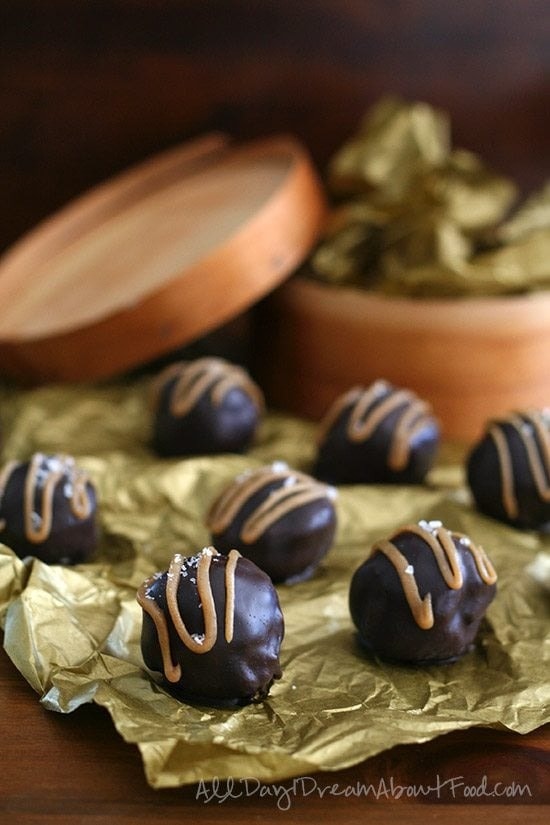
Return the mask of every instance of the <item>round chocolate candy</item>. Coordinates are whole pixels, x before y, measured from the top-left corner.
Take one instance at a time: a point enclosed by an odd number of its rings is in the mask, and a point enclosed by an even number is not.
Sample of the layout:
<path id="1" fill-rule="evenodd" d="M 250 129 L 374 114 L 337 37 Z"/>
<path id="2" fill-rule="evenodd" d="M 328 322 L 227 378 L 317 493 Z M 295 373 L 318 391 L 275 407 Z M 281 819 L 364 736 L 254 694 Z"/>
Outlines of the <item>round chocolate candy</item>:
<path id="1" fill-rule="evenodd" d="M 471 647 L 486 609 L 496 593 L 496 573 L 484 551 L 466 536 L 446 529 L 439 521 L 421 522 L 398 529 L 389 539 L 377 542 L 366 561 L 354 572 L 350 587 L 349 606 L 361 645 L 370 653 L 387 660 L 420 665 L 452 662 L 466 653 Z"/>
<path id="2" fill-rule="evenodd" d="M 439 443 L 439 427 L 429 405 L 409 390 L 395 388 L 386 381 L 378 380 L 367 389 L 360 387 L 353 388 L 335 401 L 322 422 L 318 439 L 318 451 L 313 473 L 318 478 L 335 484 L 386 483 L 418 484 L 422 482 L 434 463 Z"/>
<path id="3" fill-rule="evenodd" d="M 75 564 L 88 561 L 95 549 L 98 539 L 96 520 L 96 492 L 86 473 L 76 465 L 74 458 L 66 455 L 48 455 L 36 452 L 28 462 L 10 461 L 3 469 L 0 475 L 0 541 L 10 547 L 21 557 L 32 555 L 49 564 Z"/>
<path id="4" fill-rule="evenodd" d="M 304 580 L 311 576 L 332 545 L 336 528 L 336 514 L 334 504 L 336 491 L 305 474 L 292 470 L 282 461 L 241 474 L 222 493 L 212 506 L 207 518 L 207 525 L 211 532 L 213 540 L 220 552 L 227 553 L 234 548 L 253 561 L 277 583 L 283 582 L 289 584 Z"/>
<path id="5" fill-rule="evenodd" d="M 489 516 L 522 529 L 531 529 L 550 532 L 550 410 L 530 410 L 514 413 L 501 419 L 489 422 L 485 433 L 471 451 L 467 459 L 467 473 L 468 483 L 478 509 Z"/>
<path id="6" fill-rule="evenodd" d="M 183 456 L 229 452 L 238 453 L 246 451 L 254 438 L 264 407 L 263 394 L 244 369 L 219 358 L 207 357 L 188 362 L 179 362 L 171 365 L 161 372 L 154 384 L 154 415 L 153 446 L 158 454 L 164 456 Z"/>
<path id="7" fill-rule="evenodd" d="M 192 557 L 174 556 L 167 571 L 151 576 L 139 589 L 137 599 L 143 610 L 141 648 L 145 664 L 149 669 L 162 673 L 162 685 L 179 699 L 193 703 L 217 706 L 235 706 L 263 700 L 268 694 L 273 681 L 281 677 L 279 654 L 284 632 L 284 622 L 276 591 L 269 577 L 250 561 L 234 550 L 227 556 L 219 554 L 214 548 L 206 548 Z"/>

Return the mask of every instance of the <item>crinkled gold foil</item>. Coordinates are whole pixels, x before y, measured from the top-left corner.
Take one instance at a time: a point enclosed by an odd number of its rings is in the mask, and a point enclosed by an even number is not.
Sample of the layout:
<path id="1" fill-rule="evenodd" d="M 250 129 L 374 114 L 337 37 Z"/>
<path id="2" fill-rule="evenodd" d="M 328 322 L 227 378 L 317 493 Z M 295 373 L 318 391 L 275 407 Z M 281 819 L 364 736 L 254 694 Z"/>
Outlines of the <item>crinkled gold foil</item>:
<path id="1" fill-rule="evenodd" d="M 250 455 L 160 460 L 148 449 L 149 419 L 146 381 L 133 384 L 96 388 L 53 387 L 31 391 L 4 390 L 0 395 L 4 437 L 3 458 L 25 458 L 35 450 L 72 452 L 88 470 L 99 489 L 102 540 L 95 562 L 75 567 L 47 566 L 34 559 L 18 560 L 8 548 L 0 547 L 0 613 L 3 617 L 5 649 L 49 709 L 68 713 L 89 700 L 107 708 L 120 735 L 140 748 L 148 781 L 155 787 L 174 786 L 214 777 L 247 776 L 270 780 L 322 769 L 341 769 L 399 743 L 423 742 L 451 730 L 479 725 L 500 726 L 524 733 L 550 720 L 550 601 L 545 590 L 526 570 L 538 553 L 550 552 L 550 539 L 506 527 L 475 512 L 463 487 L 462 450 L 446 446 L 425 487 L 341 487 L 337 505 L 339 524 L 336 542 L 312 581 L 278 588 L 287 626 L 281 656 L 284 676 L 264 703 L 233 711 L 188 706 L 165 694 L 143 669 L 139 645 L 141 611 L 135 600 L 136 588 L 149 573 L 166 567 L 175 550 L 191 554 L 210 541 L 202 520 L 212 500 L 237 472 L 278 459 L 307 472 L 314 454 L 314 426 L 300 420 L 269 414 Z M 405 523 L 422 519 L 441 519 L 448 527 L 467 533 L 486 548 L 499 573 L 498 592 L 479 633 L 476 649 L 452 666 L 416 669 L 378 662 L 363 655 L 356 644 L 347 602 L 350 577 L 366 556 L 372 543 Z"/>
<path id="2" fill-rule="evenodd" d="M 449 120 L 445 114 L 423 103 L 406 103 L 393 98 L 379 102 L 365 118 L 358 131 L 336 154 L 328 168 L 328 184 L 335 200 L 334 213 L 321 242 L 310 258 L 308 270 L 318 279 L 335 285 L 348 284 L 406 296 L 440 297 L 512 294 L 550 288 L 550 184 L 531 198 L 511 217 L 506 217 L 517 194 L 515 183 L 491 171 L 471 152 L 451 148 Z"/>

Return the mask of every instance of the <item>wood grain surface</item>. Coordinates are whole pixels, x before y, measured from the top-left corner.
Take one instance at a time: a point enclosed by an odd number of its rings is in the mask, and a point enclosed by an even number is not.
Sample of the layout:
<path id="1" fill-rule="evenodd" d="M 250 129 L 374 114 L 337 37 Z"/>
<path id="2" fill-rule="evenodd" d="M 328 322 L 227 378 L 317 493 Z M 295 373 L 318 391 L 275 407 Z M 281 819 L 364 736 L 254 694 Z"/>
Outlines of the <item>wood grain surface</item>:
<path id="1" fill-rule="evenodd" d="M 436 821 L 463 822 L 541 823 L 545 820 L 544 807 L 550 804 L 550 725 L 523 736 L 502 731 L 475 729 L 449 734 L 422 745 L 397 747 L 344 771 L 322 774 L 276 783 L 289 789 L 289 807 L 282 810 L 277 805 L 276 785 L 257 787 L 252 778 L 248 788 L 236 782 L 231 797 L 223 800 L 228 786 L 220 787 L 214 797 L 212 787 L 192 786 L 156 792 L 146 784 L 138 749 L 121 741 L 104 709 L 89 704 L 66 716 L 47 711 L 1 649 L 0 654 L 0 739 L 2 746 L 0 777 L 0 821 L 7 823 L 71 825 L 150 823 L 197 821 L 203 823 L 235 823 L 269 821 L 315 823 L 325 816 L 339 823 L 406 821 L 414 824 Z M 372 791 L 366 796 L 344 796 L 359 785 L 373 785 L 381 795 L 376 801 Z M 434 789 L 411 802 L 406 795 L 423 786 Z M 491 791 L 503 792 L 506 787 L 516 796 L 490 796 Z M 512 788 L 523 786 L 523 794 Z"/>

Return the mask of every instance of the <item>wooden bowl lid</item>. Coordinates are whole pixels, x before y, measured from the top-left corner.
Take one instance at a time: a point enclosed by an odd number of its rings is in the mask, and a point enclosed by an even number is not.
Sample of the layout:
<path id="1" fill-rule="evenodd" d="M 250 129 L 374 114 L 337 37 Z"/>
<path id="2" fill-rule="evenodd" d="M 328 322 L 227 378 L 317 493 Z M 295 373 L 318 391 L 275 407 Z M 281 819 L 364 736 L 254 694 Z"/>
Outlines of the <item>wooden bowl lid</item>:
<path id="1" fill-rule="evenodd" d="M 194 340 L 233 318 L 284 280 L 306 256 L 318 234 L 326 211 L 322 189 L 305 149 L 293 138 L 282 136 L 234 147 L 221 135 L 209 135 L 159 155 L 83 195 L 24 237 L 0 259 L 0 370 L 7 375 L 31 382 L 106 378 L 150 360 Z"/>

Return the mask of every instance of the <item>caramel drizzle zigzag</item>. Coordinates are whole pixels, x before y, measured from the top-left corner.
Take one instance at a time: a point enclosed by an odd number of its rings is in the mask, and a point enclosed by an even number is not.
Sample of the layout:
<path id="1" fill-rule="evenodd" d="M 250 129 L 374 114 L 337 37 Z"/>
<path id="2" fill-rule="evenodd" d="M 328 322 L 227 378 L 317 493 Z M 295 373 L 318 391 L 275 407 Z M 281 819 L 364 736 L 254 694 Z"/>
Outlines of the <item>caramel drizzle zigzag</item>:
<path id="1" fill-rule="evenodd" d="M 221 555 L 213 548 L 207 548 L 200 555 L 197 567 L 197 589 L 199 600 L 202 606 L 204 626 L 204 638 L 199 639 L 196 635 L 189 633 L 182 619 L 177 599 L 182 569 L 186 560 L 178 553 L 172 558 L 167 575 L 166 592 L 167 610 L 179 639 L 192 653 L 205 654 L 213 648 L 218 638 L 217 618 L 210 578 L 210 567 L 213 556 Z M 161 652 L 164 675 L 169 682 L 176 683 L 181 679 L 181 668 L 179 664 L 174 664 L 172 660 L 168 627 L 166 616 L 148 592 L 156 577 L 152 577 L 144 582 L 137 592 L 137 601 L 154 622 Z M 224 636 L 227 643 L 231 643 L 234 631 L 235 601 L 235 576 L 237 563 L 240 555 L 235 549 L 228 554 L 225 569 L 225 593 Z"/>
<path id="2" fill-rule="evenodd" d="M 420 595 L 413 567 L 393 542 L 400 535 L 411 532 L 422 538 L 432 551 L 444 580 L 449 588 L 456 590 L 462 588 L 463 580 L 457 549 L 452 539 L 460 541 L 473 557 L 480 577 L 488 585 L 494 584 L 497 579 L 496 572 L 482 547 L 474 545 L 468 537 L 459 533 L 448 531 L 442 526 L 432 531 L 414 524 L 402 528 L 388 540 L 379 541 L 372 547 L 371 556 L 381 551 L 393 565 L 399 577 L 405 597 L 416 623 L 422 629 L 427 630 L 434 626 L 434 620 L 431 593 L 427 593 L 422 599 Z"/>
<path id="3" fill-rule="evenodd" d="M 74 471 L 69 475 L 68 482 L 71 486 L 70 506 L 74 516 L 82 521 L 90 515 L 92 504 L 87 488 L 88 478 L 87 474 L 68 462 L 67 456 L 55 456 L 61 465 L 56 471 L 48 468 L 47 457 L 37 452 L 30 461 L 24 484 L 24 527 L 27 540 L 36 544 L 44 542 L 50 535 L 53 519 L 53 499 L 56 487 L 70 468 Z M 16 468 L 21 466 L 21 462 L 9 461 L 0 474 L 0 503 L 11 476 Z M 37 492 L 42 492 L 39 512 L 34 511 Z M 46 472 L 46 478 L 43 483 L 38 479 L 41 472 Z"/>
<path id="4" fill-rule="evenodd" d="M 215 358 L 202 358 L 192 362 L 179 362 L 171 365 L 161 372 L 153 386 L 153 394 L 156 399 L 163 387 L 172 379 L 177 379 L 171 391 L 169 405 L 170 413 L 175 417 L 183 417 L 194 407 L 205 393 L 210 392 L 213 404 L 219 406 L 230 390 L 240 387 L 248 396 L 260 412 L 264 405 L 263 394 L 243 369 Z"/>
<path id="5" fill-rule="evenodd" d="M 366 390 L 356 387 L 338 399 L 330 409 L 321 426 L 318 440 L 321 444 L 331 428 L 344 410 L 351 406 L 352 411 L 347 424 L 346 433 L 351 442 L 364 442 L 372 435 L 379 424 L 400 406 L 404 407 L 393 432 L 388 458 L 388 465 L 394 472 L 405 468 L 409 458 L 411 441 L 416 434 L 421 431 L 429 419 L 432 407 L 407 390 L 394 390 L 387 382 L 379 380 Z"/>
<path id="6" fill-rule="evenodd" d="M 298 472 L 266 468 L 237 481 L 226 490 L 214 504 L 207 517 L 207 525 L 214 536 L 227 529 L 243 505 L 254 495 L 265 487 L 278 480 L 289 482 L 272 491 L 265 500 L 258 505 L 243 523 L 240 532 L 240 540 L 248 544 L 255 542 L 269 527 L 292 511 L 312 502 L 327 498 L 329 488 Z"/>
<path id="7" fill-rule="evenodd" d="M 538 495 L 541 501 L 550 503 L 550 434 L 540 414 L 535 411 L 523 414 L 524 418 L 518 414 L 511 415 L 502 421 L 494 422 L 488 431 L 496 446 L 501 471 L 502 501 L 507 516 L 512 519 L 517 518 L 519 511 L 519 507 L 515 490 L 512 457 L 502 425 L 507 423 L 513 426 L 517 432 L 525 449 L 529 465 Z M 524 417 L 532 425 L 537 438 L 535 439 L 530 428 L 526 432 Z"/>

